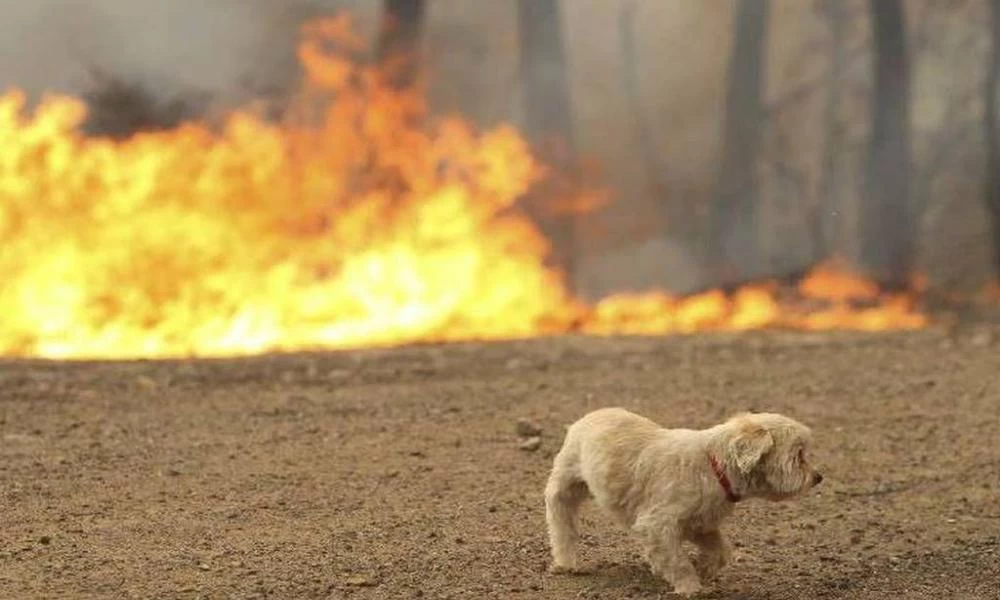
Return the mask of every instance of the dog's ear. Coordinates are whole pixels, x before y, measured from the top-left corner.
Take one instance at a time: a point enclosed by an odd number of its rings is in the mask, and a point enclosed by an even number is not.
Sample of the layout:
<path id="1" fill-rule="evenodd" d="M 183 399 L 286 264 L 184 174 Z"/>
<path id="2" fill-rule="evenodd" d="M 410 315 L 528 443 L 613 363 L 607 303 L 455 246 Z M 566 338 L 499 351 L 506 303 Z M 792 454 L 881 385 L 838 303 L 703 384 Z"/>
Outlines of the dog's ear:
<path id="1" fill-rule="evenodd" d="M 772 435 L 764 426 L 745 419 L 740 419 L 734 424 L 735 430 L 728 443 L 728 460 L 743 474 L 749 473 L 760 461 L 765 454 L 773 448 L 774 442 Z"/>

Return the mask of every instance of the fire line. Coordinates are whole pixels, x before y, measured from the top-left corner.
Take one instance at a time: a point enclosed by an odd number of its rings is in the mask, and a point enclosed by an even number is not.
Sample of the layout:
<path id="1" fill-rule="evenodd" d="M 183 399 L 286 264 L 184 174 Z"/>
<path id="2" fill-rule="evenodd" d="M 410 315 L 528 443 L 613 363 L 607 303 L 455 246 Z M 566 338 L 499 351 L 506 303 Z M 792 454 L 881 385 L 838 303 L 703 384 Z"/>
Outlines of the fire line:
<path id="1" fill-rule="evenodd" d="M 753 284 L 726 295 L 721 290 L 683 298 L 661 293 L 613 296 L 591 305 L 571 296 L 561 274 L 545 265 L 550 244 L 515 204 L 545 173 L 516 129 L 504 126 L 480 133 L 457 116 L 429 123 L 421 94 L 388 86 L 375 70 L 327 48 L 330 40 L 352 40 L 347 21 L 335 18 L 307 26 L 299 54 L 307 77 L 308 122 L 268 122 L 248 110 L 231 113 L 219 129 L 193 122 L 168 131 L 141 133 L 121 141 L 88 137 L 78 131 L 87 109 L 78 98 L 48 96 L 28 115 L 24 94 L 14 90 L 0 97 L 0 273 L 0 355 L 59 358 L 108 358 L 246 355 L 272 351 L 373 346 L 428 341 L 509 339 L 576 331 L 597 335 L 682 333 L 766 328 L 885 330 L 921 328 L 928 322 L 910 294 L 882 295 L 872 283 L 823 265 L 799 283 L 800 308 L 782 301 L 774 283 Z"/>

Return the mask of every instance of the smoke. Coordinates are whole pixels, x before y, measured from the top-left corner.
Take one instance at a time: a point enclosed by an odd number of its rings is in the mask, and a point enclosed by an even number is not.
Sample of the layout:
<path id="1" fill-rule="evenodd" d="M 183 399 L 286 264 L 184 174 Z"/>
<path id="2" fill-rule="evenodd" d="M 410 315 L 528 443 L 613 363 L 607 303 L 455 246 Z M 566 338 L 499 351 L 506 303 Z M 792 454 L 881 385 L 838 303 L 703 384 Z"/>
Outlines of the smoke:
<path id="1" fill-rule="evenodd" d="M 269 0 L 169 0 L 93 0 L 83 3 L 61 0 L 3 1 L 4 35 L 0 36 L 0 78 L 5 88 L 19 87 L 35 97 L 44 92 L 82 93 L 90 84 L 90 71 L 95 69 L 114 78 L 155 90 L 165 98 L 191 92 L 210 95 L 222 102 L 238 102 L 262 91 L 287 88 L 297 75 L 295 47 L 297 29 L 302 20 L 322 10 L 334 10 L 344 2 L 301 0 L 294 2 L 273 2 Z"/>
<path id="2" fill-rule="evenodd" d="M 682 292 L 714 284 L 698 254 L 706 234 L 707 212 L 718 172 L 727 70 L 735 3 L 680 0 L 561 0 L 560 9 L 569 76 L 575 146 L 581 160 L 596 165 L 614 197 L 604 210 L 576 219 L 576 284 L 584 295 L 664 286 Z M 294 52 L 299 23 L 312 16 L 349 8 L 362 35 L 373 38 L 382 3 L 378 0 L 97 0 L 0 0 L 4 17 L 0 46 L 1 87 L 20 87 L 35 97 L 46 91 L 86 93 L 92 68 L 168 100 L 179 97 L 208 97 L 215 106 L 229 107 L 259 96 L 286 93 L 300 76 Z M 768 269 L 810 258 L 813 234 L 808 225 L 810 211 L 837 215 L 839 231 L 830 236 L 851 257 L 860 185 L 859 149 L 864 148 L 868 122 L 864 89 L 872 83 L 865 47 L 869 28 L 860 17 L 844 32 L 847 56 L 842 104 L 834 124 L 843 137 L 835 147 L 826 145 L 825 102 L 829 95 L 822 79 L 829 70 L 829 28 L 811 2 L 772 0 L 765 99 L 769 111 L 761 157 L 761 211 L 766 215 L 754 232 L 763 242 Z M 432 108 L 445 112 L 461 112 L 485 126 L 507 121 L 524 124 L 516 1 L 430 0 L 423 39 Z M 949 124 L 926 126 L 929 114 L 948 111 L 960 89 L 978 89 L 980 68 L 956 40 L 954 50 L 944 42 L 978 36 L 985 48 L 982 14 L 943 7 L 932 0 L 907 1 L 908 19 L 918 27 L 936 9 L 945 21 L 926 39 L 947 47 L 914 50 L 914 158 L 919 186 L 930 214 L 962 215 L 960 228 L 983 222 L 975 178 L 959 172 L 952 165 L 934 166 L 935 148 L 951 147 L 934 142 Z M 978 120 L 974 106 L 949 118 L 960 126 Z M 975 139 L 945 156 L 976 154 Z M 824 165 L 827 149 L 835 152 L 836 172 Z M 851 13 L 864 12 L 864 0 L 850 0 Z M 622 27 L 622 13 L 631 13 L 631 28 Z M 836 211 L 820 203 L 830 199 L 839 203 Z M 943 266 L 954 252 L 940 251 Z M 965 244 L 962 255 L 978 255 Z"/>
<path id="3" fill-rule="evenodd" d="M 709 193 L 717 144 L 718 110 L 724 90 L 722 78 L 726 57 L 717 50 L 728 34 L 728 3 L 691 3 L 683 0 L 605 2 L 562 0 L 559 10 L 571 99 L 573 144 L 583 164 L 599 166 L 587 172 L 611 190 L 613 199 L 603 210 L 576 218 L 574 253 L 575 288 L 584 296 L 593 297 L 625 289 L 638 290 L 664 286 L 683 291 L 703 287 L 702 269 L 693 255 L 692 242 L 679 232 L 694 233 L 688 225 L 699 201 Z M 485 125 L 512 120 L 532 139 L 540 138 L 525 110 L 525 81 L 521 80 L 517 1 L 477 3 L 460 0 L 432 0 L 425 33 L 432 106 L 440 111 L 457 111 Z M 635 61 L 622 53 L 626 41 L 618 25 L 622 14 L 631 10 Z M 529 57 L 537 71 L 548 72 L 561 67 L 553 57 L 541 52 Z M 622 83 L 626 69 L 635 76 L 638 102 L 632 101 Z M 637 150 L 648 145 L 656 155 L 649 161 Z M 662 252 L 659 267 L 653 258 Z"/>

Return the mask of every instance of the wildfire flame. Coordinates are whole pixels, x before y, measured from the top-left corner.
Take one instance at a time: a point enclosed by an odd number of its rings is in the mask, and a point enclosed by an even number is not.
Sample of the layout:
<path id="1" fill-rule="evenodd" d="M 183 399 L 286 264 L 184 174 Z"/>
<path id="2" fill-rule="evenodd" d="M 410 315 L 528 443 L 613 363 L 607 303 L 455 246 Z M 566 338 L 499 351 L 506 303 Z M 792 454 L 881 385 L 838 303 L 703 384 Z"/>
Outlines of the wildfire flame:
<path id="1" fill-rule="evenodd" d="M 0 356 L 103 357 L 227 356 L 296 349 L 352 347 L 422 341 L 527 337 L 575 330 L 594 334 L 691 332 L 705 329 L 741 330 L 765 327 L 886 329 L 922 327 L 926 320 L 907 295 L 884 297 L 866 281 L 821 269 L 801 282 L 801 297 L 826 300 L 823 307 L 799 311 L 780 301 L 775 284 L 752 285 L 729 295 L 716 291 L 684 299 L 658 294 L 612 297 L 591 306 L 571 296 L 560 273 L 546 266 L 549 244 L 515 204 L 545 173 L 518 132 L 507 126 L 479 133 L 458 117 L 430 122 L 420 93 L 392 89 L 376 71 L 327 48 L 330 39 L 353 41 L 345 18 L 310 23 L 299 52 L 309 82 L 304 97 L 328 99 L 308 122 L 274 124 L 246 110 L 229 114 L 220 130 L 193 123 L 165 132 L 138 134 L 123 141 L 85 137 L 79 130 L 87 111 L 80 99 L 47 96 L 29 116 L 23 94 L 15 90 L 0 97 L 0 271 Z M 860 308 L 851 303 L 859 297 L 872 305 Z"/>
<path id="2" fill-rule="evenodd" d="M 875 283 L 855 275 L 831 262 L 819 266 L 798 283 L 796 299 L 781 301 L 779 285 L 772 282 L 747 285 L 728 295 L 719 290 L 679 299 L 663 293 L 612 296 L 597 304 L 593 320 L 585 324 L 584 330 L 595 333 L 688 333 L 707 330 L 738 331 L 776 327 L 818 331 L 840 329 L 864 331 L 878 331 L 898 329 L 917 329 L 927 325 L 928 317 L 917 309 L 915 297 L 908 293 L 883 294 Z"/>

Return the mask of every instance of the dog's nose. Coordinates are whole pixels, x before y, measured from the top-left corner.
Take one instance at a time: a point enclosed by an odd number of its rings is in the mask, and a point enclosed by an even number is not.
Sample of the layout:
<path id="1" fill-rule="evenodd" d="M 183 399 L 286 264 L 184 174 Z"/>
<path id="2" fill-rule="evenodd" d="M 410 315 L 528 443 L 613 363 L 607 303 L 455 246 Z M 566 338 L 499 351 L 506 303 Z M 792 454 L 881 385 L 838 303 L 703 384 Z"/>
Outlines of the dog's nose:
<path id="1" fill-rule="evenodd" d="M 813 485 L 817 485 L 821 483 L 823 480 L 823 476 L 821 473 L 817 472 L 813 474 Z"/>

